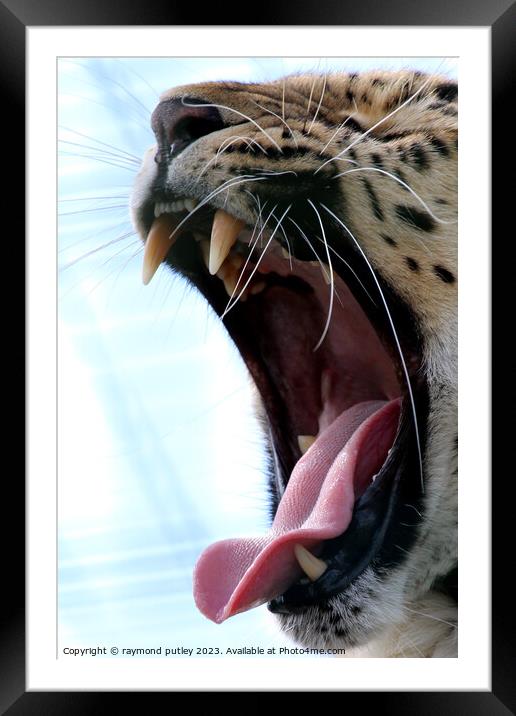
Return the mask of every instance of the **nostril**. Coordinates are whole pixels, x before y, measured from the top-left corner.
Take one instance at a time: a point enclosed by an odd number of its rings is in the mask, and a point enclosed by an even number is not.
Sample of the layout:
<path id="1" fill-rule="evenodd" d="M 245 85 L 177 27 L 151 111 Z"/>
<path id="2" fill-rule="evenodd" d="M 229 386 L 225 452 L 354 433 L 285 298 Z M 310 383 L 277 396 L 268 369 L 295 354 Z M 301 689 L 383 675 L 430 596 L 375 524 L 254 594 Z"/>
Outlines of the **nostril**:
<path id="1" fill-rule="evenodd" d="M 159 149 L 155 159 L 157 163 L 161 163 L 178 154 L 192 143 L 204 136 L 224 128 L 224 123 L 217 108 L 209 106 L 205 106 L 203 101 L 191 98 L 178 98 L 161 102 L 154 111 L 151 120 L 152 128 L 157 138 Z"/>

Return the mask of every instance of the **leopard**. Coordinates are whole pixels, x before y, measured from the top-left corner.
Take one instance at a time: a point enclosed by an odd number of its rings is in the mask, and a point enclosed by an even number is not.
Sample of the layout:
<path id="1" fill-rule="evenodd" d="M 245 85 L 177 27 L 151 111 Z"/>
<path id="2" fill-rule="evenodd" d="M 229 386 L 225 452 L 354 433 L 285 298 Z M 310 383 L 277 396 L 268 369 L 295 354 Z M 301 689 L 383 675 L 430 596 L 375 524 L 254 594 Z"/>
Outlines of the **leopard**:
<path id="1" fill-rule="evenodd" d="M 239 351 L 253 383 L 268 456 L 267 473 L 271 529 L 266 535 L 224 540 L 206 547 L 194 569 L 194 600 L 202 613 L 217 624 L 265 603 L 279 629 L 303 648 L 345 651 L 346 657 L 457 657 L 458 504 L 457 371 L 457 255 L 458 83 L 444 75 L 409 70 L 302 72 L 265 82 L 209 81 L 175 87 L 162 93 L 150 119 L 156 142 L 145 153 L 129 199 L 132 222 L 144 245 L 143 282 L 148 283 L 161 263 L 182 276 L 205 297 Z"/>

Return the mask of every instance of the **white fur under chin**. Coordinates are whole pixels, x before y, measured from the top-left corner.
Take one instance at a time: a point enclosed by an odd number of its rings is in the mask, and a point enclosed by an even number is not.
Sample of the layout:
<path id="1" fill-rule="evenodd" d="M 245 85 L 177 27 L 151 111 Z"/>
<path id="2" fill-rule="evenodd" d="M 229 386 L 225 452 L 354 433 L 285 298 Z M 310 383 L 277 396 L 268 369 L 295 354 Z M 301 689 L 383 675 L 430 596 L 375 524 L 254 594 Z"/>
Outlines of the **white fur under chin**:
<path id="1" fill-rule="evenodd" d="M 390 658 L 452 658 L 457 657 L 458 642 L 457 637 L 457 606 L 452 599 L 442 594 L 433 592 L 406 607 L 407 617 L 404 621 L 391 625 L 378 636 L 363 646 L 349 650 L 345 656 L 349 658 Z"/>

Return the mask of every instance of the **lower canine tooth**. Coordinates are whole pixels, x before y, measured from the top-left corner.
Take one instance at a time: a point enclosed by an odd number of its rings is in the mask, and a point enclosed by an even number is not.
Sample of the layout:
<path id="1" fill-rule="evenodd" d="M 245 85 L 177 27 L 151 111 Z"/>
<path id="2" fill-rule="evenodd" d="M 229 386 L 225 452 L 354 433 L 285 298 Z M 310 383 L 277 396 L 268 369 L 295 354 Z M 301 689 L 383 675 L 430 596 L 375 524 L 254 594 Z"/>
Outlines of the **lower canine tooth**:
<path id="1" fill-rule="evenodd" d="M 299 565 L 312 582 L 316 580 L 327 570 L 327 564 L 315 556 L 299 543 L 294 546 L 294 553 Z"/>
<path id="2" fill-rule="evenodd" d="M 297 438 L 299 447 L 302 454 L 305 454 L 307 451 L 316 440 L 316 436 L 308 435 L 299 435 Z"/>
<path id="3" fill-rule="evenodd" d="M 142 276 L 144 285 L 148 284 L 154 275 L 158 267 L 166 255 L 177 239 L 177 234 L 173 236 L 175 230 L 179 223 L 175 218 L 168 214 L 163 214 L 154 220 L 145 242 Z"/>

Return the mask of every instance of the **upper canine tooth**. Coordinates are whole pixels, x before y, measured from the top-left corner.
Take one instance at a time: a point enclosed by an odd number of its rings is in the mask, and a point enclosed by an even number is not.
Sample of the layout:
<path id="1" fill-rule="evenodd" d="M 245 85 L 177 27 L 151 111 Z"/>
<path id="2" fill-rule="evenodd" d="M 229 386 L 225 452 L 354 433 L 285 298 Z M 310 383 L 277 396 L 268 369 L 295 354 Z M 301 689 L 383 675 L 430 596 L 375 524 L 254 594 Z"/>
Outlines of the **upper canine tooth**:
<path id="1" fill-rule="evenodd" d="M 207 239 L 202 239 L 200 242 L 201 251 L 204 263 L 205 263 L 206 267 L 207 269 L 209 265 L 210 243 Z"/>
<path id="2" fill-rule="evenodd" d="M 177 235 L 172 236 L 179 222 L 169 214 L 163 214 L 154 220 L 145 242 L 143 263 L 142 278 L 144 285 L 148 284 L 154 275 L 158 267 L 165 257 L 171 247 L 177 239 Z"/>
<path id="3" fill-rule="evenodd" d="M 298 440 L 298 444 L 302 454 L 305 454 L 307 451 L 316 440 L 316 436 L 308 435 L 298 435 L 297 440 Z"/>
<path id="4" fill-rule="evenodd" d="M 312 582 L 316 580 L 327 570 L 327 564 L 315 556 L 303 546 L 297 543 L 294 547 L 294 553 L 299 565 Z"/>
<path id="5" fill-rule="evenodd" d="M 215 275 L 224 261 L 237 239 L 238 235 L 246 224 L 244 222 L 232 216 L 222 209 L 218 209 L 214 216 L 211 235 L 210 253 L 209 262 L 209 271 L 211 275 Z"/>
<path id="6" fill-rule="evenodd" d="M 185 199 L 184 202 L 185 209 L 187 209 L 190 213 L 194 209 L 198 202 L 194 199 Z"/>

